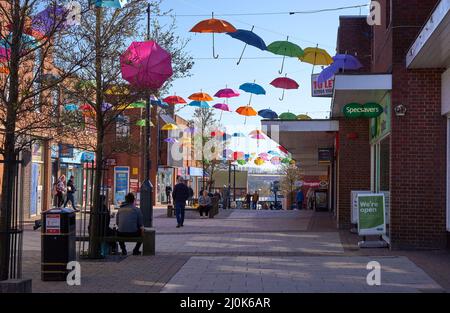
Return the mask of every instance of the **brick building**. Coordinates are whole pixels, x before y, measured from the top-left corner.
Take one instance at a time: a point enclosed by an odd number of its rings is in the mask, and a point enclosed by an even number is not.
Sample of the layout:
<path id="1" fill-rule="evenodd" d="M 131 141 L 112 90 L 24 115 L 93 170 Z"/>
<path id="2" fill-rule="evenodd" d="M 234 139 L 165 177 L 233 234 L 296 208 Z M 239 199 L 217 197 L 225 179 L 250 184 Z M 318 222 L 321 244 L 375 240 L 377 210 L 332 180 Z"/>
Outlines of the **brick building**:
<path id="1" fill-rule="evenodd" d="M 369 26 L 366 16 L 341 16 L 336 53 L 355 55 L 364 66 L 360 70 L 339 72 L 335 77 L 330 121 L 263 121 L 263 126 L 270 127 L 276 126 L 279 131 L 278 141 L 291 151 L 296 159 L 305 158 L 305 151 L 313 153 L 314 145 L 305 146 L 313 131 L 321 146 L 334 149 L 334 158 L 329 165 L 331 172 L 329 193 L 330 197 L 330 209 L 334 211 L 337 228 L 346 229 L 352 228 L 352 202 L 351 191 L 367 191 L 385 194 L 387 232 L 384 238 L 392 249 L 423 249 L 444 248 L 448 244 L 450 225 L 450 169 L 449 150 L 450 76 L 450 0 L 429 0 L 419 1 L 381 0 L 381 25 Z M 383 112 L 378 118 L 362 119 L 349 119 L 343 115 L 343 106 L 354 102 L 362 104 L 370 102 L 383 106 Z M 325 134 L 334 133 L 334 141 L 331 137 L 325 142 Z M 295 131 L 296 139 L 289 139 Z"/>

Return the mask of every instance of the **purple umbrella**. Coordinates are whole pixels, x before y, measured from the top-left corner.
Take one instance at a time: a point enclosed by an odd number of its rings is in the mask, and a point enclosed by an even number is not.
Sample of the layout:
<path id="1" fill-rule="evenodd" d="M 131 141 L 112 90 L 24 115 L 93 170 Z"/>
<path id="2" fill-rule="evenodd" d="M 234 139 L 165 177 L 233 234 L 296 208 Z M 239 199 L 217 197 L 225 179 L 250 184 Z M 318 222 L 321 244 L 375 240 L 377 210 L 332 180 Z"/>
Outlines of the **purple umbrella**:
<path id="1" fill-rule="evenodd" d="M 104 102 L 106 103 L 103 103 L 101 108 L 103 112 L 110 110 L 113 106 L 111 104 Z"/>
<path id="2" fill-rule="evenodd" d="M 347 54 L 338 54 L 333 57 L 334 62 L 332 63 L 339 68 L 345 70 L 356 70 L 362 68 L 363 66 L 358 59 L 354 56 Z"/>
<path id="3" fill-rule="evenodd" d="M 219 121 L 221 121 L 222 116 L 223 112 L 223 111 L 230 112 L 231 112 L 231 111 L 228 105 L 224 103 L 217 103 L 219 104 L 215 104 L 213 107 L 219 110 L 221 110 Z"/>
<path id="4" fill-rule="evenodd" d="M 319 84 L 320 83 L 324 83 L 333 77 L 339 70 L 339 68 L 334 65 L 334 63 L 324 69 L 320 74 L 317 80 Z"/>
<path id="5" fill-rule="evenodd" d="M 67 28 L 66 17 L 68 10 L 63 6 L 54 5 L 56 6 L 50 6 L 38 13 L 33 17 L 32 21 L 34 29 L 44 34 L 47 34 L 53 31 L 59 31 Z"/>
<path id="6" fill-rule="evenodd" d="M 178 140 L 174 138 L 170 137 L 163 140 L 167 143 L 171 143 L 171 144 L 179 142 L 178 141 Z"/>
<path id="7" fill-rule="evenodd" d="M 194 134 L 195 132 L 195 128 L 193 127 L 188 127 L 184 129 L 184 132 L 190 134 Z"/>

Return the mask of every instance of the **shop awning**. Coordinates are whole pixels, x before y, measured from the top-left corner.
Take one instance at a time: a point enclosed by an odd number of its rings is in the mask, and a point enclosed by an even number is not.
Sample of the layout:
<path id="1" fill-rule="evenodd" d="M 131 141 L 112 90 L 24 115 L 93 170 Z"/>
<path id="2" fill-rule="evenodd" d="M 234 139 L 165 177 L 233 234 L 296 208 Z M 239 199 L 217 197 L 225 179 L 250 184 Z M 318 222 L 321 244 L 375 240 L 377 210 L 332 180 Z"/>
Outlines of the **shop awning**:
<path id="1" fill-rule="evenodd" d="M 369 102 L 373 102 L 380 103 L 388 92 L 392 90 L 392 74 L 341 74 L 335 76 L 335 82 L 334 93 L 332 103 L 332 117 L 339 117 L 343 116 L 343 107 L 348 104 L 356 102 L 362 104 Z"/>
<path id="2" fill-rule="evenodd" d="M 408 68 L 450 68 L 450 0 L 441 0 L 435 9 L 407 54 L 407 59 L 406 63 Z"/>
<path id="3" fill-rule="evenodd" d="M 328 173 L 328 165 L 319 163 L 319 149 L 334 148 L 335 138 L 336 134 L 339 130 L 339 122 L 335 120 L 314 120 L 292 121 L 263 120 L 262 125 L 263 131 L 272 139 L 287 149 L 300 166 L 305 175 L 318 176 L 326 176 Z"/>

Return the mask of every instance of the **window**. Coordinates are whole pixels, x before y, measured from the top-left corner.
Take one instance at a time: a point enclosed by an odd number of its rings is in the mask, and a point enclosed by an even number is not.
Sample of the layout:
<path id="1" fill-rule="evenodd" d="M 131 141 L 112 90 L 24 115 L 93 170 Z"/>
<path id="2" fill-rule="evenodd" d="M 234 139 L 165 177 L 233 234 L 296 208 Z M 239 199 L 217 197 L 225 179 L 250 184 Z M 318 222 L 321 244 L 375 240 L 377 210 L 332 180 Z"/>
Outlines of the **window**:
<path id="1" fill-rule="evenodd" d="M 130 120 L 129 116 L 126 116 L 122 114 L 121 114 L 117 116 L 116 123 L 116 138 L 125 138 L 130 136 Z"/>

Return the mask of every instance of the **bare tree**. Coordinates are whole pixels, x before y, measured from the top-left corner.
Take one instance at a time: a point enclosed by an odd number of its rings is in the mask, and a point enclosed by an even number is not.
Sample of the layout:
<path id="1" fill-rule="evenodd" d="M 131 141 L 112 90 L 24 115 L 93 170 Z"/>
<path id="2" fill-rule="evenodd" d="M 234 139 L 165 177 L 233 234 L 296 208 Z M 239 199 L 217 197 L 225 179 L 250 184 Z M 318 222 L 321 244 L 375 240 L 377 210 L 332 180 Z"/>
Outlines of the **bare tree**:
<path id="1" fill-rule="evenodd" d="M 285 196 L 290 199 L 291 203 L 293 203 L 293 193 L 296 188 L 295 186 L 296 182 L 300 181 L 302 176 L 301 170 L 297 166 L 289 164 L 290 165 L 285 165 L 281 166 L 281 171 L 283 176 L 280 182 L 281 191 L 284 192 Z"/>

